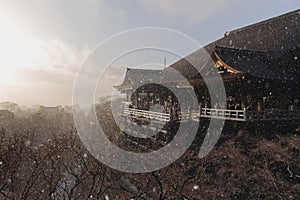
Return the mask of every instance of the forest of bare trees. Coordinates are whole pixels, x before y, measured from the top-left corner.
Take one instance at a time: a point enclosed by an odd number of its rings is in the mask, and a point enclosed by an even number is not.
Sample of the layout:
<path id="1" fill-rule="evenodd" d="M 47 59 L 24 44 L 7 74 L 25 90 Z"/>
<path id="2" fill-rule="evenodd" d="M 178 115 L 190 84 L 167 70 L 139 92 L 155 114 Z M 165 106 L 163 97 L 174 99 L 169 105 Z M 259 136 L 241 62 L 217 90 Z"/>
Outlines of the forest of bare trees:
<path id="1" fill-rule="evenodd" d="M 92 157 L 82 144 L 74 128 L 72 116 L 69 108 L 59 107 L 54 109 L 40 108 L 25 111 L 15 105 L 11 108 L 1 109 L 0 115 L 0 199 L 300 199 L 300 133 L 293 129 L 277 128 L 273 125 L 258 129 L 227 124 L 217 145 L 211 153 L 203 159 L 198 159 L 199 139 L 195 141 L 189 150 L 173 164 L 163 169 L 154 172 L 141 174 L 133 174 L 116 171 L 107 167 Z M 105 128 L 111 140 L 119 145 L 129 144 L 122 136 L 116 138 L 115 134 L 120 131 L 114 124 L 113 119 L 110 114 L 109 101 L 104 101 L 101 105 L 97 105 L 97 113 L 100 120 L 106 119 Z"/>

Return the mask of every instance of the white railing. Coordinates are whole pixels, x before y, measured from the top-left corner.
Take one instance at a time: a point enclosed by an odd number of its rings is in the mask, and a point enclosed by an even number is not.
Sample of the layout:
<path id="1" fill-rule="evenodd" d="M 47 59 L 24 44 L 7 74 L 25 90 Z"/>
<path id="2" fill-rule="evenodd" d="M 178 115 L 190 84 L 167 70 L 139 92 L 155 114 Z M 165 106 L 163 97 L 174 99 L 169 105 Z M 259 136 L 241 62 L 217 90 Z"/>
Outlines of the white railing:
<path id="1" fill-rule="evenodd" d="M 255 111 L 237 110 L 221 109 L 205 108 L 201 108 L 200 113 L 195 111 L 181 112 L 178 115 L 178 117 L 172 117 L 170 113 L 164 113 L 152 111 L 145 110 L 141 110 L 136 108 L 128 108 L 128 104 L 124 104 L 124 109 L 123 114 L 133 116 L 139 118 L 143 118 L 152 119 L 163 122 L 176 121 L 198 120 L 202 117 L 204 118 L 221 119 L 235 121 L 256 121 L 287 120 L 291 120 L 300 119 L 300 110 L 293 111 L 285 110 L 271 110 Z"/>
<path id="2" fill-rule="evenodd" d="M 170 121 L 170 115 L 165 113 L 156 112 L 152 111 L 140 110 L 140 109 L 124 107 L 124 112 L 122 113 L 129 115 L 138 117 L 142 117 L 150 119 L 154 119 L 160 121 L 166 122 Z"/>
<path id="3" fill-rule="evenodd" d="M 201 110 L 200 117 L 217 119 L 221 119 L 237 121 L 246 121 L 246 111 L 244 110 L 237 110 L 221 109 L 203 108 Z"/>
<path id="4" fill-rule="evenodd" d="M 179 115 L 179 119 L 182 121 L 190 120 L 191 118 L 191 113 L 189 112 L 181 112 Z"/>

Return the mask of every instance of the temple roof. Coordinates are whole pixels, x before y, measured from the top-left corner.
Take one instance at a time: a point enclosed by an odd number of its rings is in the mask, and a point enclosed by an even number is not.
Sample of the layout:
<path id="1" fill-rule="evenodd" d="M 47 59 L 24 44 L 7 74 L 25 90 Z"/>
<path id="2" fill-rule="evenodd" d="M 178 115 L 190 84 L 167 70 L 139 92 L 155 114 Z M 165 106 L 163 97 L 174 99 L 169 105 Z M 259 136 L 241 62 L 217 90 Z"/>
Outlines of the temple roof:
<path id="1" fill-rule="evenodd" d="M 241 28 L 231 31 L 225 33 L 224 37 L 205 46 L 205 48 L 209 51 L 215 47 L 213 46 L 224 46 L 232 48 L 254 50 L 261 51 L 284 50 L 300 48 L 300 9 L 299 9 L 270 19 Z"/>
<path id="2" fill-rule="evenodd" d="M 194 65 L 201 65 L 201 59 L 198 59 L 204 56 L 204 51 L 209 54 L 211 54 L 215 51 L 215 47 L 218 46 L 239 49 L 251 50 L 255 52 L 258 51 L 287 51 L 296 49 L 300 48 L 300 9 L 283 15 L 279 16 L 251 25 L 231 31 L 225 33 L 223 37 L 190 54 L 184 59 L 180 60 L 169 66 L 179 71 L 179 72 L 188 78 L 195 76 L 197 72 L 193 66 Z"/>
<path id="3" fill-rule="evenodd" d="M 299 71 L 300 67 L 300 48 L 294 50 L 282 51 L 255 51 L 251 50 L 237 49 L 225 47 L 220 47 L 216 46 L 215 51 L 216 55 L 225 63 L 229 66 L 236 70 L 259 78 L 268 79 L 275 79 L 294 80 L 299 79 L 300 75 Z"/>
<path id="4" fill-rule="evenodd" d="M 240 78 L 246 75 L 263 79 L 292 80 L 299 81 L 300 73 L 300 48 L 298 49 L 286 51 L 257 51 L 216 46 L 213 54 L 220 62 L 228 68 L 229 68 L 236 73 L 225 72 L 220 74 L 224 82 L 229 82 Z M 156 70 L 134 69 L 128 68 L 123 83 L 115 88 L 119 90 L 124 90 L 131 89 L 138 83 L 142 85 L 148 83 L 175 83 L 177 84 L 186 83 L 185 78 L 178 72 L 171 68 L 166 68 L 162 70 Z M 196 76 L 191 76 L 186 78 L 192 86 L 206 84 L 198 72 Z M 208 80 L 214 81 L 217 78 L 211 74 Z"/>
<path id="5" fill-rule="evenodd" d="M 134 84 L 138 83 L 142 84 L 148 82 L 154 82 L 158 83 L 160 82 L 162 70 L 155 70 L 141 69 L 127 68 L 127 69 L 123 83 L 120 85 L 114 87 L 119 90 L 124 90 L 131 89 Z"/>
<path id="6" fill-rule="evenodd" d="M 153 70 L 127 69 L 125 80 L 120 86 L 115 87 L 120 90 L 132 87 L 134 83 L 142 82 L 146 80 L 159 83 L 177 81 L 177 83 L 181 82 L 182 77 L 178 76 L 174 73 L 174 69 L 181 74 L 193 85 L 199 85 L 204 84 L 203 80 L 199 72 L 203 66 L 212 64 L 206 61 L 211 58 L 215 61 L 216 58 L 234 73 L 226 73 L 220 74 L 225 82 L 234 80 L 242 77 L 246 74 L 265 79 L 283 79 L 299 81 L 300 73 L 300 9 L 292 12 L 276 17 L 258 23 L 225 33 L 224 37 L 207 45 L 203 48 L 196 51 L 184 58 L 176 62 L 164 70 Z M 206 74 L 206 71 L 201 71 L 202 74 Z"/>

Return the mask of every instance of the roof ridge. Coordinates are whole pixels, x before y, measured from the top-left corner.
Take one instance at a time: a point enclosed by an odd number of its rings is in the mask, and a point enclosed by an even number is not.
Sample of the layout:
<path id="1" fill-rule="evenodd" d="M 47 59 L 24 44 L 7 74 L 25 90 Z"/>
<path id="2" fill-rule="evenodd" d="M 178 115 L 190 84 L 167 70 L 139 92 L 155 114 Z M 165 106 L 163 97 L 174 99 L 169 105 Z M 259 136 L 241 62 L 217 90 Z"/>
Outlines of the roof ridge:
<path id="1" fill-rule="evenodd" d="M 141 70 L 146 71 L 161 71 L 164 69 L 149 69 L 135 68 L 127 67 L 127 71 L 143 71 Z"/>
<path id="2" fill-rule="evenodd" d="M 215 48 L 216 49 L 228 49 L 232 51 L 236 51 L 251 52 L 256 53 L 267 54 L 271 54 L 269 53 L 274 54 L 283 53 L 287 53 L 287 51 L 285 50 L 273 50 L 263 51 L 248 49 L 239 48 L 235 48 L 231 47 L 223 46 L 216 45 Z M 290 52 L 299 51 L 300 48 L 296 48 L 298 49 L 290 50 L 288 51 Z"/>
<path id="3" fill-rule="evenodd" d="M 291 11 L 287 13 L 285 13 L 281 15 L 269 18 L 259 22 L 245 26 L 240 28 L 234 29 L 230 31 L 225 32 L 225 37 L 227 32 L 228 34 L 227 36 L 231 34 L 232 33 L 234 33 L 242 31 L 252 27 L 258 26 L 266 23 L 271 22 L 269 21 L 279 20 L 285 17 L 293 15 L 297 13 L 300 17 L 300 9 L 296 9 L 298 10 Z"/>
<path id="4" fill-rule="evenodd" d="M 249 52 L 262 53 L 266 53 L 269 51 L 262 51 L 250 49 L 239 48 L 235 48 L 231 47 L 223 46 L 216 45 L 215 47 L 216 49 L 219 48 L 224 49 L 228 49 L 234 51 L 234 50 L 237 51 Z"/>

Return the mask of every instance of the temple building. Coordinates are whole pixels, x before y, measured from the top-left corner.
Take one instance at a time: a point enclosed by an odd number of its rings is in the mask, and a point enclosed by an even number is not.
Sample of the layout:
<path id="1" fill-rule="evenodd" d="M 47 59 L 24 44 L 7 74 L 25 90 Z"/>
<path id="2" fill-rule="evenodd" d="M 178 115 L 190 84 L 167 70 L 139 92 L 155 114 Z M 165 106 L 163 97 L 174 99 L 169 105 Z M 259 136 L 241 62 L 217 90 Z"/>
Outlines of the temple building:
<path id="1" fill-rule="evenodd" d="M 114 88 L 127 95 L 127 102 L 124 102 L 124 116 L 130 116 L 143 120 L 147 119 L 168 122 L 173 121 L 196 120 L 203 118 L 212 118 L 236 121 L 271 121 L 278 120 L 283 121 L 300 119 L 300 16 L 300 9 L 268 20 L 225 33 L 224 37 L 205 46 L 204 49 L 208 54 L 213 62 L 213 66 L 221 77 L 226 91 L 226 102 L 222 105 L 212 105 L 207 85 L 207 80 L 214 85 L 214 78 L 205 79 L 194 66 L 193 63 L 199 63 L 203 54 L 203 49 L 194 52 L 162 70 L 148 70 L 128 68 L 123 83 Z M 183 92 L 189 91 L 196 93 L 196 99 L 186 96 L 184 104 L 178 100 L 172 91 L 172 87 Z M 165 109 L 162 111 L 154 111 L 150 109 L 153 105 L 160 105 Z M 174 70 L 182 75 L 188 84 L 175 74 Z"/>

